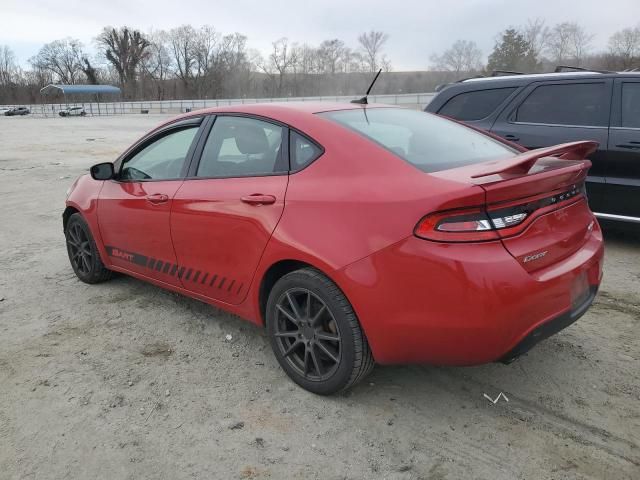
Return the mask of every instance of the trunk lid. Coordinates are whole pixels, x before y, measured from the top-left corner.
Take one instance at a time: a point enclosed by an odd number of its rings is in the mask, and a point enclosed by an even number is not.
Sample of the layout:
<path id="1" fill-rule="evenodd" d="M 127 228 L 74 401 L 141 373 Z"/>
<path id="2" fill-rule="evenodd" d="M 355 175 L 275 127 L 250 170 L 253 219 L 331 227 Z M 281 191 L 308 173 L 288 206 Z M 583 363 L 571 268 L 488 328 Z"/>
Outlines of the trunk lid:
<path id="1" fill-rule="evenodd" d="M 511 158 L 461 167 L 432 174 L 438 177 L 472 183 L 481 187 L 485 192 L 485 204 L 486 212 L 507 250 L 529 272 L 541 269 L 559 261 L 577 251 L 588 239 L 595 221 L 587 202 L 584 184 L 591 162 L 584 158 L 597 148 L 597 142 L 574 142 L 525 152 Z"/>

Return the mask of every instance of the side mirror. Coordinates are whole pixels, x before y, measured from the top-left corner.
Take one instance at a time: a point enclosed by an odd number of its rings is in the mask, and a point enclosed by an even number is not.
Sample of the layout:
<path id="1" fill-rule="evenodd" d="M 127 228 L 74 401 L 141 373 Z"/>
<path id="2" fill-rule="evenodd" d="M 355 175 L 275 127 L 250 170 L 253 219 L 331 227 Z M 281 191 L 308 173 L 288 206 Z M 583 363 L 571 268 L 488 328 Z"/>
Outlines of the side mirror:
<path id="1" fill-rule="evenodd" d="M 90 168 L 90 173 L 93 179 L 98 180 L 109 180 L 113 178 L 115 174 L 114 167 L 113 163 L 109 162 L 101 163 L 95 165 Z"/>

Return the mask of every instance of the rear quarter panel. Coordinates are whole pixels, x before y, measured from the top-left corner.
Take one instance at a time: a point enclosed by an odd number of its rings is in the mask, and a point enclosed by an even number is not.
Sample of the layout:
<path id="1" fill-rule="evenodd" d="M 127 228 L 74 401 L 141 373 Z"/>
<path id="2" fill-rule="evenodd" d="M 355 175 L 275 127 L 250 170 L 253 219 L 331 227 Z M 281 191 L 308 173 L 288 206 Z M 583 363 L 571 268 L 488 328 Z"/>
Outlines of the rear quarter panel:
<path id="1" fill-rule="evenodd" d="M 433 211 L 457 207 L 483 204 L 485 195 L 480 187 L 455 181 L 435 178 L 423 172 L 381 147 L 355 133 L 334 125 L 327 120 L 318 119 L 325 124 L 309 134 L 325 148 L 325 153 L 307 168 L 290 176 L 284 212 L 260 262 L 254 282 L 254 305 L 258 304 L 259 281 L 270 266 L 281 260 L 300 260 L 317 267 L 340 285 L 335 272 L 347 265 L 411 236 L 416 225 L 423 216 Z"/>

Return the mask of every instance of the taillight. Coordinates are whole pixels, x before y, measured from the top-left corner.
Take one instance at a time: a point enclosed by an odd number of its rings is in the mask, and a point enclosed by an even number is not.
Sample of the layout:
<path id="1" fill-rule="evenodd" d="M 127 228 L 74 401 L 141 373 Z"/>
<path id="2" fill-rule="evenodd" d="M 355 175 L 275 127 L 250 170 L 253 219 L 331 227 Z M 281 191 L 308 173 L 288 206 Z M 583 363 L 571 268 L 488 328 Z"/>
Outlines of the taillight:
<path id="1" fill-rule="evenodd" d="M 451 242 L 466 242 L 496 240 L 498 236 L 491 223 L 491 221 L 484 209 L 473 209 L 438 212 L 428 215 L 419 222 L 415 229 L 415 235 L 428 240 Z"/>
<path id="2" fill-rule="evenodd" d="M 520 200 L 516 202 L 491 206 L 487 209 L 479 208 L 452 210 L 432 213 L 422 218 L 414 230 L 416 236 L 429 240 L 447 242 L 475 242 L 495 240 L 515 235 L 522 232 L 531 222 L 536 217 L 577 200 L 579 196 L 585 197 L 584 184 L 552 194 L 540 195 L 529 199 L 524 203 Z"/>

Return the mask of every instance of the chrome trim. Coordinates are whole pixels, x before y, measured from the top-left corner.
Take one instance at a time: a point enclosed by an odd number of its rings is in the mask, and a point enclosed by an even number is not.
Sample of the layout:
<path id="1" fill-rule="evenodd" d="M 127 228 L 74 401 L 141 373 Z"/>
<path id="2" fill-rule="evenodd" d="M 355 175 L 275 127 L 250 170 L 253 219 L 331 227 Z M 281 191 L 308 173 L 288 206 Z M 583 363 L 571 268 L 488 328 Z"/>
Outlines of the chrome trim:
<path id="1" fill-rule="evenodd" d="M 586 182 L 589 183 L 597 183 L 602 184 L 606 183 L 605 177 L 603 176 L 589 176 L 589 174 L 586 178 Z"/>
<path id="2" fill-rule="evenodd" d="M 605 183 L 612 185 L 620 185 L 625 186 L 640 187 L 640 178 L 629 178 L 619 177 L 607 176 Z"/>
<path id="3" fill-rule="evenodd" d="M 627 130 L 640 131 L 640 127 L 626 127 L 616 126 L 612 126 L 611 125 L 610 130 Z"/>
<path id="4" fill-rule="evenodd" d="M 625 222 L 636 223 L 640 224 L 640 218 L 636 217 L 620 215 L 601 213 L 594 212 L 594 214 L 597 218 L 607 220 L 621 221 Z"/>
<path id="5" fill-rule="evenodd" d="M 508 120 L 508 123 L 515 125 L 535 126 L 548 127 L 557 127 L 576 128 L 591 129 L 608 130 L 609 127 L 605 125 L 602 126 L 598 125 L 584 125 L 562 124 L 541 123 L 529 122 L 523 122 Z"/>

